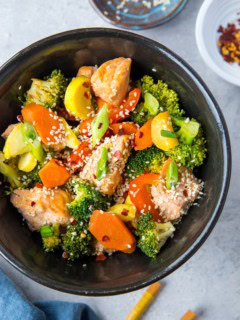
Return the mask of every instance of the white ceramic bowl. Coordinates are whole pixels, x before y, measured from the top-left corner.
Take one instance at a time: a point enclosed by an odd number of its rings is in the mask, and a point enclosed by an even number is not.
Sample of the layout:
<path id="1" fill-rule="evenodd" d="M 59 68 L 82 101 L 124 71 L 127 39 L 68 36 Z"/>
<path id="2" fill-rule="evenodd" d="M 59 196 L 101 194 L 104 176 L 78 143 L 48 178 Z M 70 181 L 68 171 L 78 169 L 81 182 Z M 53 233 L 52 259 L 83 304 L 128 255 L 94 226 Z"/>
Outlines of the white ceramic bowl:
<path id="1" fill-rule="evenodd" d="M 227 23 L 237 23 L 237 19 L 240 19 L 240 0 L 205 0 L 201 7 L 197 18 L 195 31 L 197 44 L 199 50 L 202 57 L 208 66 L 216 73 L 221 77 L 227 81 L 240 87 L 240 66 L 236 63 L 230 64 L 224 61 L 220 53 L 217 45 L 217 41 L 220 34 L 217 31 L 220 25 L 226 27 Z"/>

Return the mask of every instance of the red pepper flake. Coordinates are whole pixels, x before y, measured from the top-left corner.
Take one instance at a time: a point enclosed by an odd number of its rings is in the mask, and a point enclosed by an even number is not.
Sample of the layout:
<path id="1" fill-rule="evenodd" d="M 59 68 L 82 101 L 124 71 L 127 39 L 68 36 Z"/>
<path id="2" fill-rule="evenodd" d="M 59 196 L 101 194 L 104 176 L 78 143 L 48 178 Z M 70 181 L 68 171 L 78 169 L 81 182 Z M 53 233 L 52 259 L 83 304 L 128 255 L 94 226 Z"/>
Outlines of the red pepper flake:
<path id="1" fill-rule="evenodd" d="M 19 122 L 23 122 L 24 120 L 23 121 L 23 116 L 22 115 L 18 115 L 17 118 L 17 119 Z"/>
<path id="2" fill-rule="evenodd" d="M 185 189 L 183 192 L 184 195 L 187 199 L 188 195 L 188 191 Z"/>
<path id="3" fill-rule="evenodd" d="M 139 133 L 139 138 L 141 138 L 145 135 L 144 134 L 141 130 Z"/>
<path id="4" fill-rule="evenodd" d="M 97 256 L 95 260 L 98 261 L 104 261 L 108 258 L 104 255 L 100 255 L 98 256 Z"/>
<path id="5" fill-rule="evenodd" d="M 43 188 L 43 184 L 39 183 L 38 183 L 34 186 L 38 188 Z"/>
<path id="6" fill-rule="evenodd" d="M 84 93 L 84 97 L 87 99 L 89 99 L 89 94 L 86 90 Z"/>
<path id="7" fill-rule="evenodd" d="M 118 130 L 118 135 L 120 135 L 120 136 L 125 134 L 124 129 L 122 128 Z"/>
<path id="8" fill-rule="evenodd" d="M 95 174 L 94 173 L 93 177 L 95 180 L 97 178 Z"/>
<path id="9" fill-rule="evenodd" d="M 128 216 L 129 210 L 125 209 L 123 209 L 121 213 L 121 215 L 126 216 Z"/>
<path id="10" fill-rule="evenodd" d="M 106 235 L 105 234 L 102 238 L 102 241 L 109 241 L 111 239 Z"/>
<path id="11" fill-rule="evenodd" d="M 62 255 L 62 258 L 65 260 L 69 259 L 69 254 L 68 253 L 64 251 Z"/>
<path id="12" fill-rule="evenodd" d="M 90 86 L 90 82 L 85 82 L 82 84 L 85 88 L 89 88 Z"/>
<path id="13" fill-rule="evenodd" d="M 36 202 L 34 201 L 32 201 L 31 204 L 32 207 L 35 206 Z"/>
<path id="14" fill-rule="evenodd" d="M 75 221 L 74 219 L 71 223 L 71 225 L 76 225 L 77 223 L 76 219 Z"/>
<path id="15" fill-rule="evenodd" d="M 98 126 L 98 130 L 99 129 L 102 127 L 102 123 L 100 122 Z"/>
<path id="16" fill-rule="evenodd" d="M 114 155 L 115 158 L 119 160 L 121 157 L 121 151 L 120 150 L 116 150 L 113 155 Z"/>

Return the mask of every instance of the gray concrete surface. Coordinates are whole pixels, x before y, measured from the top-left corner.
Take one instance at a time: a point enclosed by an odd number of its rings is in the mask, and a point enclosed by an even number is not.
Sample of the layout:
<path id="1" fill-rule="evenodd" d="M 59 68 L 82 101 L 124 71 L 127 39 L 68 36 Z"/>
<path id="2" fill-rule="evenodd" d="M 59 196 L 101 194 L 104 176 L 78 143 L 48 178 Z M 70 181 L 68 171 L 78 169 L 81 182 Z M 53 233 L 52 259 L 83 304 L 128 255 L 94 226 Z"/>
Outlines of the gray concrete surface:
<path id="1" fill-rule="evenodd" d="M 206 242 L 194 256 L 178 270 L 165 279 L 166 286 L 144 317 L 145 320 L 155 319 L 168 320 L 180 319 L 181 315 L 188 309 L 191 308 L 200 314 L 199 319 L 212 320 L 233 320 L 240 319 L 240 237 L 239 216 L 240 198 L 239 194 L 240 186 L 240 176 L 239 171 L 240 155 L 239 151 L 240 139 L 240 89 L 225 82 L 212 72 L 203 62 L 198 52 L 195 41 L 194 32 L 196 17 L 202 1 L 198 0 L 190 0 L 184 11 L 172 21 L 159 28 L 138 32 L 162 43 L 180 55 L 199 73 L 207 84 L 218 101 L 226 118 L 231 137 L 233 153 L 233 175 L 229 195 L 222 215 L 216 227 Z M 75 28 L 109 26 L 97 16 L 86 0 L 77 1 L 73 0 L 41 0 L 29 1 L 10 0 L 6 1 L 0 0 L 0 65 L 21 49 L 35 41 L 55 33 Z M 15 270 L 0 257 L 0 265 L 4 270 L 22 289 L 29 298 L 33 300 L 53 299 L 80 302 L 85 302 L 92 306 L 101 317 L 106 320 L 123 320 L 142 294 L 143 290 L 119 296 L 103 298 L 89 298 L 79 297 L 58 292 L 44 287 L 27 278 Z"/>

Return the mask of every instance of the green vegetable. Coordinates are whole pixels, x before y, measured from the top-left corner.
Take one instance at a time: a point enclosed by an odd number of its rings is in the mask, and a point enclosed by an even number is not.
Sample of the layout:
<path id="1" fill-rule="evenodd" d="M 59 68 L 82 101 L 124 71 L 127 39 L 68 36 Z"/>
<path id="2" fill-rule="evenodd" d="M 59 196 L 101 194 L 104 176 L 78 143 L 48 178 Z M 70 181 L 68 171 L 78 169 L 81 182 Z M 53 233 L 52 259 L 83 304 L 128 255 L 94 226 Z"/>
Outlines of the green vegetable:
<path id="1" fill-rule="evenodd" d="M 184 166 L 190 168 L 188 169 L 192 169 L 203 164 L 204 160 L 206 157 L 206 151 L 207 153 L 206 145 L 206 141 L 203 135 L 203 131 L 200 127 L 198 134 L 194 139 L 191 145 L 189 145 L 181 143 L 179 145 L 172 149 L 166 152 L 166 155 L 171 158 L 175 160 L 176 163 L 180 163 Z"/>
<path id="2" fill-rule="evenodd" d="M 188 118 L 182 118 L 172 117 L 172 120 L 175 125 L 181 128 L 179 130 L 177 133 L 177 136 L 182 143 L 190 145 L 192 144 L 194 139 L 197 135 L 199 131 L 200 125 L 197 121 L 193 120 L 189 120 Z"/>
<path id="3" fill-rule="evenodd" d="M 158 223 L 154 222 L 151 213 L 145 213 L 140 216 L 137 226 L 136 234 L 139 238 L 137 244 L 137 245 L 141 250 L 146 255 L 151 258 L 156 258 L 156 256 L 159 252 L 161 248 L 165 243 L 168 238 L 172 236 L 175 230 L 174 226 L 170 222 L 166 223 Z"/>
<path id="4" fill-rule="evenodd" d="M 1 173 L 6 177 L 10 184 L 12 188 L 16 188 L 21 187 L 21 183 L 20 178 L 18 172 L 15 168 L 8 164 L 4 163 L 5 158 L 2 152 L 0 152 L 0 173 Z"/>
<path id="5" fill-rule="evenodd" d="M 173 186 L 174 188 L 178 182 L 178 167 L 175 162 L 176 161 L 172 160 L 169 165 L 167 170 L 166 179 L 166 186 L 169 191 Z"/>
<path id="6" fill-rule="evenodd" d="M 97 209 L 105 211 L 111 206 L 111 198 L 103 195 L 97 190 L 96 190 L 95 186 L 86 181 L 83 180 L 73 181 L 74 191 L 76 195 L 74 201 L 70 203 L 69 208 L 71 211 L 71 215 L 78 221 L 83 221 L 88 222 L 89 219 L 93 211 Z"/>
<path id="7" fill-rule="evenodd" d="M 30 123 L 25 121 L 21 127 L 23 136 L 25 143 L 30 144 L 32 153 L 36 159 L 40 162 L 43 162 L 44 158 L 44 152 L 40 141 L 39 141 L 37 133 L 35 129 Z"/>
<path id="8" fill-rule="evenodd" d="M 72 260 L 80 258 L 82 256 L 88 256 L 92 255 L 92 236 L 88 230 L 88 226 L 87 223 L 85 223 L 81 222 L 81 223 L 74 225 L 69 225 L 66 233 L 63 237 L 63 242 L 62 246 L 63 250 L 69 254 L 69 258 Z"/>
<path id="9" fill-rule="evenodd" d="M 38 174 L 38 173 L 42 166 L 38 165 L 32 171 L 28 172 L 19 171 L 20 179 L 21 185 L 22 183 L 22 188 L 29 189 L 33 188 L 37 183 L 42 183 L 40 178 Z"/>
<path id="10" fill-rule="evenodd" d="M 127 178 L 132 179 L 136 178 L 138 176 L 142 175 L 145 171 L 155 173 L 160 173 L 163 165 L 166 159 L 164 152 L 159 149 L 155 146 L 152 146 L 152 147 L 139 151 L 136 153 L 131 155 L 128 159 L 125 169 L 125 174 Z"/>
<path id="11" fill-rule="evenodd" d="M 96 177 L 99 181 L 101 180 L 106 176 L 108 168 L 107 166 L 108 158 L 108 150 L 105 146 L 102 151 L 101 157 L 100 158 L 97 164 Z"/>
<path id="12" fill-rule="evenodd" d="M 26 100 L 25 105 L 32 103 L 38 104 L 44 106 L 48 108 L 55 108 L 59 106 L 63 105 L 63 100 L 67 85 L 67 81 L 64 76 L 60 70 L 54 70 L 49 77 L 44 80 L 32 79 L 32 84 L 30 88 L 26 94 Z"/>
<path id="13" fill-rule="evenodd" d="M 150 115 L 153 116 L 154 116 L 158 113 L 159 109 L 159 103 L 157 99 L 151 94 L 148 92 L 144 94 L 144 108 L 148 110 Z"/>
<path id="14" fill-rule="evenodd" d="M 165 130 L 161 130 L 161 136 L 169 138 L 177 138 L 177 137 L 176 133 L 171 131 Z"/>
<path id="15" fill-rule="evenodd" d="M 51 226 L 47 225 L 43 226 L 40 228 L 40 232 L 42 239 L 44 249 L 48 252 L 52 252 L 59 247 L 61 243 L 61 239 L 59 229 L 59 224 L 55 224 Z"/>
<path id="16" fill-rule="evenodd" d="M 109 126 L 109 122 L 108 111 L 106 104 L 105 104 L 98 113 L 95 117 L 92 123 L 92 139 L 93 147 L 95 147 L 99 142 L 104 135 L 107 130 Z"/>
<path id="17" fill-rule="evenodd" d="M 31 152 L 27 152 L 27 153 L 20 155 L 18 163 L 18 169 L 23 171 L 25 172 L 29 172 L 33 170 L 36 166 L 37 165 L 37 161 L 36 159 Z"/>
<path id="18" fill-rule="evenodd" d="M 155 84 L 152 77 L 145 75 L 138 83 L 138 85 L 141 89 L 145 99 L 145 94 L 150 93 L 158 101 L 159 105 L 158 110 L 154 104 L 154 108 L 149 108 L 149 104 L 144 102 L 138 105 L 132 113 L 131 120 L 137 123 L 141 126 L 150 119 L 152 118 L 160 112 L 164 111 L 168 111 L 171 115 L 178 116 L 178 117 L 183 115 L 184 111 L 180 110 L 179 101 L 177 93 L 173 90 L 168 88 L 168 84 L 160 80 Z"/>

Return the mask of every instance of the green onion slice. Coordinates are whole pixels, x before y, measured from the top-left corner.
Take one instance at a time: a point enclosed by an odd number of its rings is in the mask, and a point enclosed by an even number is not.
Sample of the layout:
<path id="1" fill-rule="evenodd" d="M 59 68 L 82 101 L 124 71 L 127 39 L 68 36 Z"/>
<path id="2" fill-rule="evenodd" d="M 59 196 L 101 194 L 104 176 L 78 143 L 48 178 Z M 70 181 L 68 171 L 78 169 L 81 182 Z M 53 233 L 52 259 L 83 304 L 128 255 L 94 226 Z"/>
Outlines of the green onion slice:
<path id="1" fill-rule="evenodd" d="M 151 94 L 148 92 L 144 94 L 144 107 L 148 110 L 150 115 L 154 116 L 158 113 L 159 107 L 159 103 L 157 99 Z"/>
<path id="2" fill-rule="evenodd" d="M 38 139 L 38 136 L 36 131 L 34 127 L 28 122 L 24 122 L 22 126 L 22 131 L 23 137 L 26 143 L 28 143 L 31 147 L 33 156 L 40 162 L 43 162 L 44 158 L 44 152 L 41 143 Z"/>
<path id="3" fill-rule="evenodd" d="M 161 136 L 169 138 L 177 138 L 177 137 L 176 133 L 171 131 L 165 130 L 161 130 Z"/>
<path id="4" fill-rule="evenodd" d="M 49 237 L 54 235 L 54 228 L 51 226 L 49 226 L 45 225 L 47 226 L 42 226 L 40 229 L 40 233 L 43 239 L 44 238 Z"/>
<path id="5" fill-rule="evenodd" d="M 173 186 L 174 188 L 178 182 L 178 167 L 174 160 L 171 160 L 171 161 L 168 167 L 166 177 L 166 186 L 169 191 Z"/>
<path id="6" fill-rule="evenodd" d="M 102 151 L 101 157 L 98 162 L 97 165 L 96 176 L 97 180 L 101 180 L 106 176 L 108 169 L 107 165 L 108 159 L 108 150 L 105 146 Z"/>
<path id="7" fill-rule="evenodd" d="M 107 105 L 105 104 L 98 113 L 95 117 L 92 123 L 92 128 L 91 126 L 92 134 L 92 142 L 94 148 L 99 142 L 106 132 L 109 126 L 109 121 Z"/>

